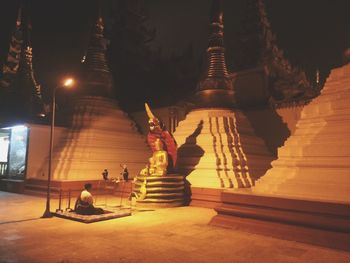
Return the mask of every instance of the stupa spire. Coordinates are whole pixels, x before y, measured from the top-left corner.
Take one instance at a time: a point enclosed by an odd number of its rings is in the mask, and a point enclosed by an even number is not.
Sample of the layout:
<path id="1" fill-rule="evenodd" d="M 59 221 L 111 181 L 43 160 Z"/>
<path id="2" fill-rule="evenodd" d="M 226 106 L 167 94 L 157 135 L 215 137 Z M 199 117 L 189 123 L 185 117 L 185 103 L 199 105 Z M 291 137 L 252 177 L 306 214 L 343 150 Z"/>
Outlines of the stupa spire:
<path id="1" fill-rule="evenodd" d="M 18 13 L 16 23 L 16 28 L 20 28 L 22 21 L 22 8 L 23 8 L 21 4 L 18 11 Z"/>
<path id="2" fill-rule="evenodd" d="M 23 51 L 24 55 L 23 57 L 23 61 L 21 64 L 21 71 L 20 82 L 23 86 L 24 92 L 30 100 L 29 99 L 30 104 L 29 106 L 31 115 L 34 116 L 44 117 L 45 113 L 44 105 L 42 97 L 41 88 L 40 84 L 36 81 L 34 73 L 32 61 L 33 57 L 33 54 L 31 45 L 27 45 Z"/>
<path id="3" fill-rule="evenodd" d="M 16 27 L 12 36 L 7 60 L 3 68 L 3 78 L 0 84 L 0 86 L 8 88 L 10 99 L 15 105 L 15 112 L 20 116 L 32 118 L 32 117 L 45 115 L 44 104 L 42 99 L 41 88 L 37 81 L 36 81 L 32 63 L 33 55 L 31 41 L 31 34 L 32 26 L 29 18 L 28 7 L 21 4 L 19 8 L 18 14 L 16 22 Z"/>
<path id="4" fill-rule="evenodd" d="M 18 80 L 17 87 L 19 91 L 23 96 L 22 98 L 27 105 L 27 109 L 31 116 L 37 116 L 41 117 L 45 115 L 44 104 L 42 98 L 41 88 L 40 84 L 36 80 L 34 71 L 33 66 L 33 50 L 31 42 L 31 36 L 32 26 L 29 14 L 28 6 L 26 9 L 26 15 L 23 21 L 23 30 L 24 42 L 22 48 L 22 53 L 20 63 Z"/>
<path id="5" fill-rule="evenodd" d="M 101 18 L 100 13 L 95 23 L 91 36 L 89 45 L 87 51 L 85 63 L 86 67 L 94 71 L 96 71 L 109 72 L 109 68 L 108 68 L 105 56 L 106 44 L 106 40 L 105 40 L 103 35 L 104 25 L 102 17 Z"/>
<path id="6" fill-rule="evenodd" d="M 104 24 L 102 16 L 100 7 L 99 6 L 97 18 L 92 31 L 86 55 L 83 62 L 83 71 L 84 95 L 96 96 L 100 96 L 111 97 L 113 94 L 112 88 L 113 86 L 112 76 L 108 65 L 106 57 L 107 45 L 107 40 L 104 36 Z"/>
<path id="7" fill-rule="evenodd" d="M 234 104 L 234 100 L 232 84 L 229 78 L 225 60 L 224 33 L 223 10 L 223 0 L 212 0 L 211 17 L 209 32 L 207 53 L 208 57 L 208 68 L 205 77 L 199 84 L 196 95 L 197 99 L 197 107 L 230 107 Z"/>
<path id="8" fill-rule="evenodd" d="M 228 75 L 225 59 L 224 36 L 223 14 L 222 7 L 222 1 L 214 0 L 212 7 L 211 13 L 212 20 L 210 24 L 210 31 L 208 47 L 207 51 L 209 58 L 209 66 L 208 70 L 207 77 L 227 77 Z"/>

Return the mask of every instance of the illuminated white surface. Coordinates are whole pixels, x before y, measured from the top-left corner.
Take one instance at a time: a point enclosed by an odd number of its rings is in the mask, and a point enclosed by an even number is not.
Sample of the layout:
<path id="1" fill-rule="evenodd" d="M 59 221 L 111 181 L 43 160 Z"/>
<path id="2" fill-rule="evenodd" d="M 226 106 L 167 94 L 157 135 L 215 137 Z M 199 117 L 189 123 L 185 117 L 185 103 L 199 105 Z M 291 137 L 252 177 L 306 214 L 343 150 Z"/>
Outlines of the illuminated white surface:
<path id="1" fill-rule="evenodd" d="M 187 179 L 193 187 L 218 188 L 232 188 L 251 187 L 256 179 L 266 172 L 270 164 L 272 157 L 262 140 L 256 136 L 246 116 L 241 111 L 235 111 L 219 109 L 203 109 L 190 112 L 175 131 L 174 136 L 178 144 L 179 150 L 179 160 L 178 167 L 182 173 L 188 174 Z"/>
<path id="2" fill-rule="evenodd" d="M 305 106 L 301 113 L 301 117 L 297 124 L 295 132 L 278 151 L 278 159 L 272 163 L 273 168 L 268 171 L 257 183 L 253 190 L 260 193 L 276 194 L 286 196 L 326 200 L 350 202 L 350 107 L 349 103 L 350 97 L 350 64 L 343 67 L 332 70 L 331 74 L 326 83 L 322 91 L 320 96 L 313 100 L 310 104 Z"/>

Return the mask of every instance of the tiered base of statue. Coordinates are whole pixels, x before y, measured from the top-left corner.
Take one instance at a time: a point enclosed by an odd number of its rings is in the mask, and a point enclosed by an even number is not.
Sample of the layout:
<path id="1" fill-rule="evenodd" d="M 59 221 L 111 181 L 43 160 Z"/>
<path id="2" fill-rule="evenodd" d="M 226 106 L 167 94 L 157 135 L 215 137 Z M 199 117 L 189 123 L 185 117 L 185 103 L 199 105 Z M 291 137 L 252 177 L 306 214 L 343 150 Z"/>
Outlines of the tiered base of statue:
<path id="1" fill-rule="evenodd" d="M 329 201 L 338 201 L 350 203 L 350 106 L 350 64 L 333 70 L 324 87 L 320 96 L 313 100 L 309 105 L 305 106 L 303 110 L 295 132 L 278 151 L 278 159 L 272 163 L 273 168 L 268 171 L 257 183 L 253 191 L 260 194 L 270 194 L 291 197 L 304 198 Z"/>
<path id="2" fill-rule="evenodd" d="M 134 124 L 122 110 L 118 106 L 115 100 L 101 97 L 83 97 L 76 103 L 71 127 L 65 137 L 54 151 L 54 163 L 53 180 L 66 180 L 70 181 L 93 180 L 102 180 L 101 174 L 104 169 L 108 169 L 110 178 L 115 178 L 120 176 L 121 164 L 127 164 L 130 176 L 137 175 L 144 165 L 144 161 L 148 155 L 148 148 L 144 137 L 139 134 Z"/>
<path id="3" fill-rule="evenodd" d="M 135 182 L 134 191 L 134 195 L 136 198 L 136 206 L 145 207 L 172 207 L 181 206 L 185 204 L 185 190 L 184 177 L 180 175 L 176 174 L 169 174 L 165 176 L 138 176 Z"/>
<path id="4" fill-rule="evenodd" d="M 174 136 L 178 144 L 178 168 L 181 173 L 187 175 L 186 179 L 190 182 L 192 187 L 211 188 L 241 188 L 253 186 L 255 181 L 267 171 L 273 158 L 262 139 L 257 137 L 246 116 L 240 111 L 236 111 L 220 109 L 201 109 L 190 112 L 177 128 Z"/>

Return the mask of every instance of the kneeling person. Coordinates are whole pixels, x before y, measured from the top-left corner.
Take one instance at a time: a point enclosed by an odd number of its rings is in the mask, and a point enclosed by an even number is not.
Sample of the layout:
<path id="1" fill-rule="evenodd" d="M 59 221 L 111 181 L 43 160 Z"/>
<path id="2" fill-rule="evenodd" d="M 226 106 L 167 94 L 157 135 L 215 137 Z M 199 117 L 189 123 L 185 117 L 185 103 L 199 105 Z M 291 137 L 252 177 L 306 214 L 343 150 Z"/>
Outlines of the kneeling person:
<path id="1" fill-rule="evenodd" d="M 81 193 L 77 199 L 75 205 L 75 209 L 74 209 L 76 213 L 84 215 L 90 215 L 103 214 L 104 212 L 105 211 L 101 208 L 95 208 L 93 205 L 93 198 L 90 192 L 92 187 L 92 185 L 88 183 L 89 184 L 85 184 L 84 188 L 85 188 Z"/>

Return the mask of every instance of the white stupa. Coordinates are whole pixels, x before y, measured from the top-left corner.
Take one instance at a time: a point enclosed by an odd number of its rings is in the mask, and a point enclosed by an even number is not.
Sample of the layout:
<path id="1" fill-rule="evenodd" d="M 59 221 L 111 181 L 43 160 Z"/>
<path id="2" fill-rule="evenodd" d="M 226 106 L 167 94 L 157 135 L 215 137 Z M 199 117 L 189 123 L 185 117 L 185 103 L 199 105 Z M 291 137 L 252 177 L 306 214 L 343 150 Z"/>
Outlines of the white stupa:
<path id="1" fill-rule="evenodd" d="M 102 179 L 101 173 L 105 168 L 109 170 L 109 177 L 118 177 L 121 170 L 120 164 L 127 164 L 129 171 L 131 177 L 137 175 L 144 166 L 148 159 L 150 152 L 147 146 L 145 138 L 139 134 L 134 123 L 130 119 L 127 114 L 120 109 L 116 100 L 111 99 L 113 83 L 111 74 L 107 65 L 105 55 L 106 49 L 105 40 L 103 36 L 103 22 L 100 17 L 97 22 L 89 44 L 88 51 L 83 66 L 81 91 L 82 89 L 82 94 L 75 104 L 71 127 L 54 151 L 53 164 L 53 180 L 64 181 L 75 181 L 98 180 Z"/>
<path id="2" fill-rule="evenodd" d="M 192 110 L 179 125 L 174 134 L 179 148 L 178 167 L 181 173 L 185 174 L 192 187 L 192 197 L 194 194 L 193 188 L 213 188 L 217 189 L 251 187 L 256 179 L 263 175 L 269 167 L 273 157 L 262 140 L 256 136 L 246 116 L 236 107 L 234 89 L 228 75 L 225 60 L 223 33 L 223 13 L 220 1 L 213 1 L 212 12 L 212 20 L 210 26 L 209 44 L 207 51 L 209 59 L 207 75 L 200 83 L 194 98 L 196 109 Z"/>
<path id="3" fill-rule="evenodd" d="M 340 68 L 333 69 L 319 97 L 315 98 L 310 104 L 304 107 L 297 125 L 295 133 L 286 141 L 285 145 L 278 150 L 278 159 L 272 163 L 272 168 L 259 180 L 253 190 L 255 193 L 280 195 L 301 198 L 307 198 L 321 200 L 350 202 L 350 105 L 350 63 Z"/>

